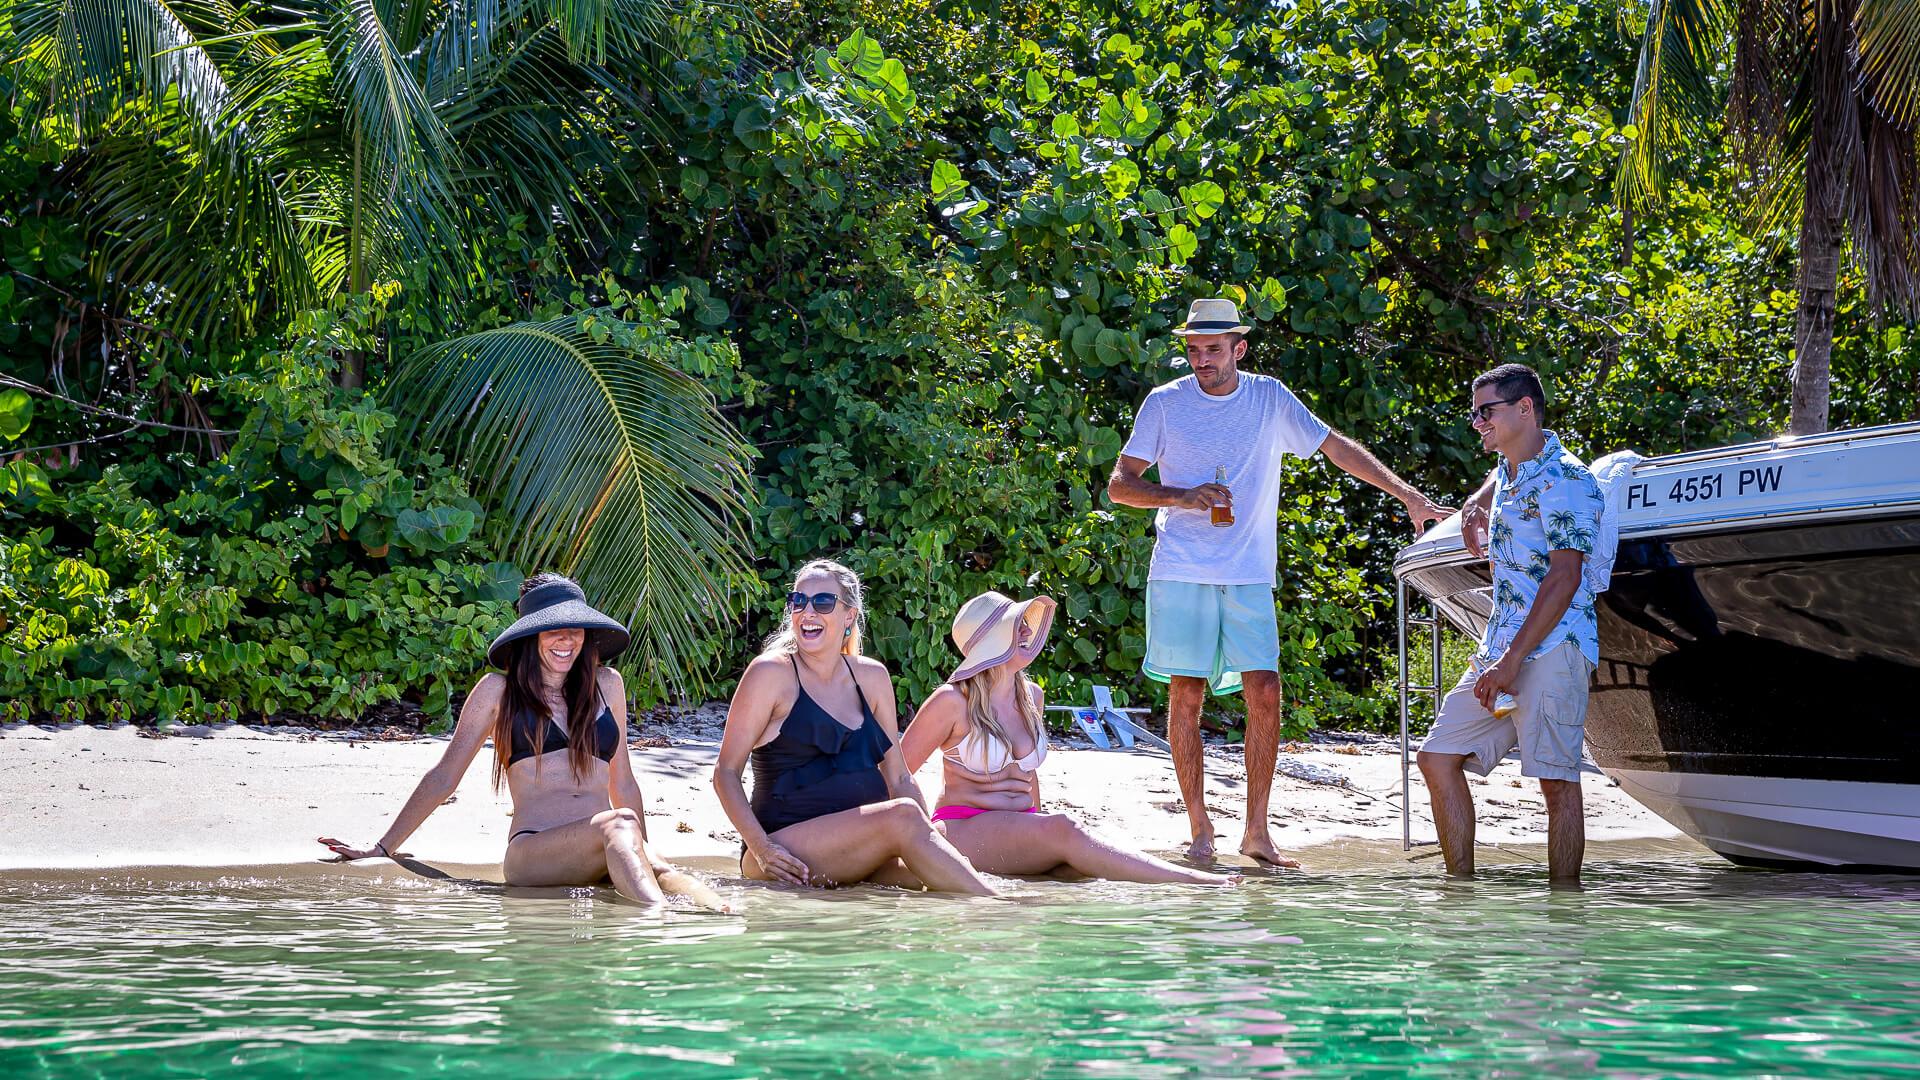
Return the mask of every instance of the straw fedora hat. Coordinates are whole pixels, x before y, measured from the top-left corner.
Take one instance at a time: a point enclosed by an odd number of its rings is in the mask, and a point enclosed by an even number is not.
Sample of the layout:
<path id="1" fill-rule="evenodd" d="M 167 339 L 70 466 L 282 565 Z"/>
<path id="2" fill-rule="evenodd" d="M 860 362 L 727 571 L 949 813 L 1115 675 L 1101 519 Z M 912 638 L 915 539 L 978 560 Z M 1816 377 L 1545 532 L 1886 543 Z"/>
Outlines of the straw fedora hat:
<path id="1" fill-rule="evenodd" d="M 488 662 L 494 666 L 504 668 L 508 658 L 508 648 L 513 642 L 538 635 L 547 630 L 579 628 L 587 631 L 588 644 L 596 648 L 602 661 L 610 659 L 626 649 L 630 640 L 629 631 L 624 625 L 590 606 L 578 584 L 565 579 L 546 583 L 528 591 L 517 603 L 518 619 L 497 637 L 488 649 Z"/>
<path id="2" fill-rule="evenodd" d="M 1188 311 L 1186 324 L 1172 333 L 1182 336 L 1197 334 L 1250 333 L 1253 328 L 1242 322 L 1235 303 L 1228 299 L 1210 298 L 1192 300 Z"/>
<path id="3" fill-rule="evenodd" d="M 1019 603 L 998 592 L 989 591 L 973 598 L 963 605 L 952 624 L 952 638 L 964 659 L 947 681 L 956 683 L 1010 660 L 1016 648 L 1018 627 L 1023 621 L 1034 627 L 1036 651 L 1044 646 L 1057 605 L 1053 598 L 1041 596 Z"/>

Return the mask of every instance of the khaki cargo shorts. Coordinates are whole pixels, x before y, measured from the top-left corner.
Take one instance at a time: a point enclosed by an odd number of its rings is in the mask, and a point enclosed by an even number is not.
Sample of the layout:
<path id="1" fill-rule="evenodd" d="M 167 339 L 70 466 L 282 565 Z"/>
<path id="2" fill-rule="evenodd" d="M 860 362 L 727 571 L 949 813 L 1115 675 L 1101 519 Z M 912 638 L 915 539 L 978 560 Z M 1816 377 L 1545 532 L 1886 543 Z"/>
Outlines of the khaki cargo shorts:
<path id="1" fill-rule="evenodd" d="M 1564 641 L 1547 652 L 1524 662 L 1512 692 L 1517 708 L 1505 718 L 1495 718 L 1472 694 L 1476 674 L 1471 667 L 1443 701 L 1436 721 L 1420 751 L 1466 756 L 1465 769 L 1485 777 L 1516 745 L 1520 751 L 1522 776 L 1578 782 L 1581 778 L 1582 745 L 1592 667 L 1573 641 Z"/>

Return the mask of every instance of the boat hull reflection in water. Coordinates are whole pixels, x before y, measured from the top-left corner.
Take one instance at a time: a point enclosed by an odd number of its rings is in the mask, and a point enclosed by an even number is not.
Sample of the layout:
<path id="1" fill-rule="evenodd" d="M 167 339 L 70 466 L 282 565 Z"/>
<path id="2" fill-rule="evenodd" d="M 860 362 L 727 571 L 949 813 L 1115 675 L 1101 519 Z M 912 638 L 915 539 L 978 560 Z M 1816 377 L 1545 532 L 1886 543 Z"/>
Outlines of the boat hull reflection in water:
<path id="1" fill-rule="evenodd" d="M 1787 866 L 1920 868 L 1920 424 L 1643 462 L 1630 479 L 1611 587 L 1597 599 L 1601 654 L 1585 729 L 1592 759 L 1633 797 L 1718 853 L 1736 862 Z M 1396 571 L 1464 630 L 1478 634 L 1489 613 L 1487 567 L 1466 554 L 1455 530 L 1409 547 Z M 1754 476 L 1773 480 L 1761 492 Z"/>

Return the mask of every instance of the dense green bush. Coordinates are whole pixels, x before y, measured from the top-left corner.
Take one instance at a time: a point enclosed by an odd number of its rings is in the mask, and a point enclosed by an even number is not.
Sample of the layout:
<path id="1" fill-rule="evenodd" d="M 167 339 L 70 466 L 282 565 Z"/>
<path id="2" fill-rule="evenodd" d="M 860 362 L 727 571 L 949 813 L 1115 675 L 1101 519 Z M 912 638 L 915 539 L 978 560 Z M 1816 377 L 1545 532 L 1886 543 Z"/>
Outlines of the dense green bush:
<path id="1" fill-rule="evenodd" d="M 428 457 L 401 468 L 386 445 L 394 419 L 366 398 L 346 399 L 330 381 L 330 358 L 346 328 L 321 315 L 294 329 L 290 348 L 262 353 L 216 392 L 248 412 L 224 456 L 200 467 L 157 456 L 127 458 L 88 478 L 57 473 L 0 501 L 0 519 L 9 522 L 0 578 L 0 693 L 15 719 L 37 713 L 66 718 L 231 718 L 264 713 L 353 718 L 408 698 L 435 717 L 476 673 L 522 576 L 513 566 L 494 561 L 480 537 L 484 510 L 458 475 Z"/>

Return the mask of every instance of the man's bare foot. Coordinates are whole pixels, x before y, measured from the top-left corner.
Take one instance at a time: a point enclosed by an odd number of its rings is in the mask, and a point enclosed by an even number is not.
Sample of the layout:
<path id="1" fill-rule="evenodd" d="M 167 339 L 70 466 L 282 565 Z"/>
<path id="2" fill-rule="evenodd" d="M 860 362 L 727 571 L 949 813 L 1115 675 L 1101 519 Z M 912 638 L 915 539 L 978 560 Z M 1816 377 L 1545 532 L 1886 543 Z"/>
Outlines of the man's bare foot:
<path id="1" fill-rule="evenodd" d="M 1297 860 L 1282 855 L 1269 837 L 1248 837 L 1243 839 L 1240 849 L 1240 853 L 1259 862 L 1282 868 L 1299 868 L 1300 864 Z"/>
<path id="2" fill-rule="evenodd" d="M 1212 865 L 1216 855 L 1214 835 L 1210 829 L 1203 832 L 1192 840 L 1186 853 L 1186 857 L 1189 862 L 1202 865 Z"/>

